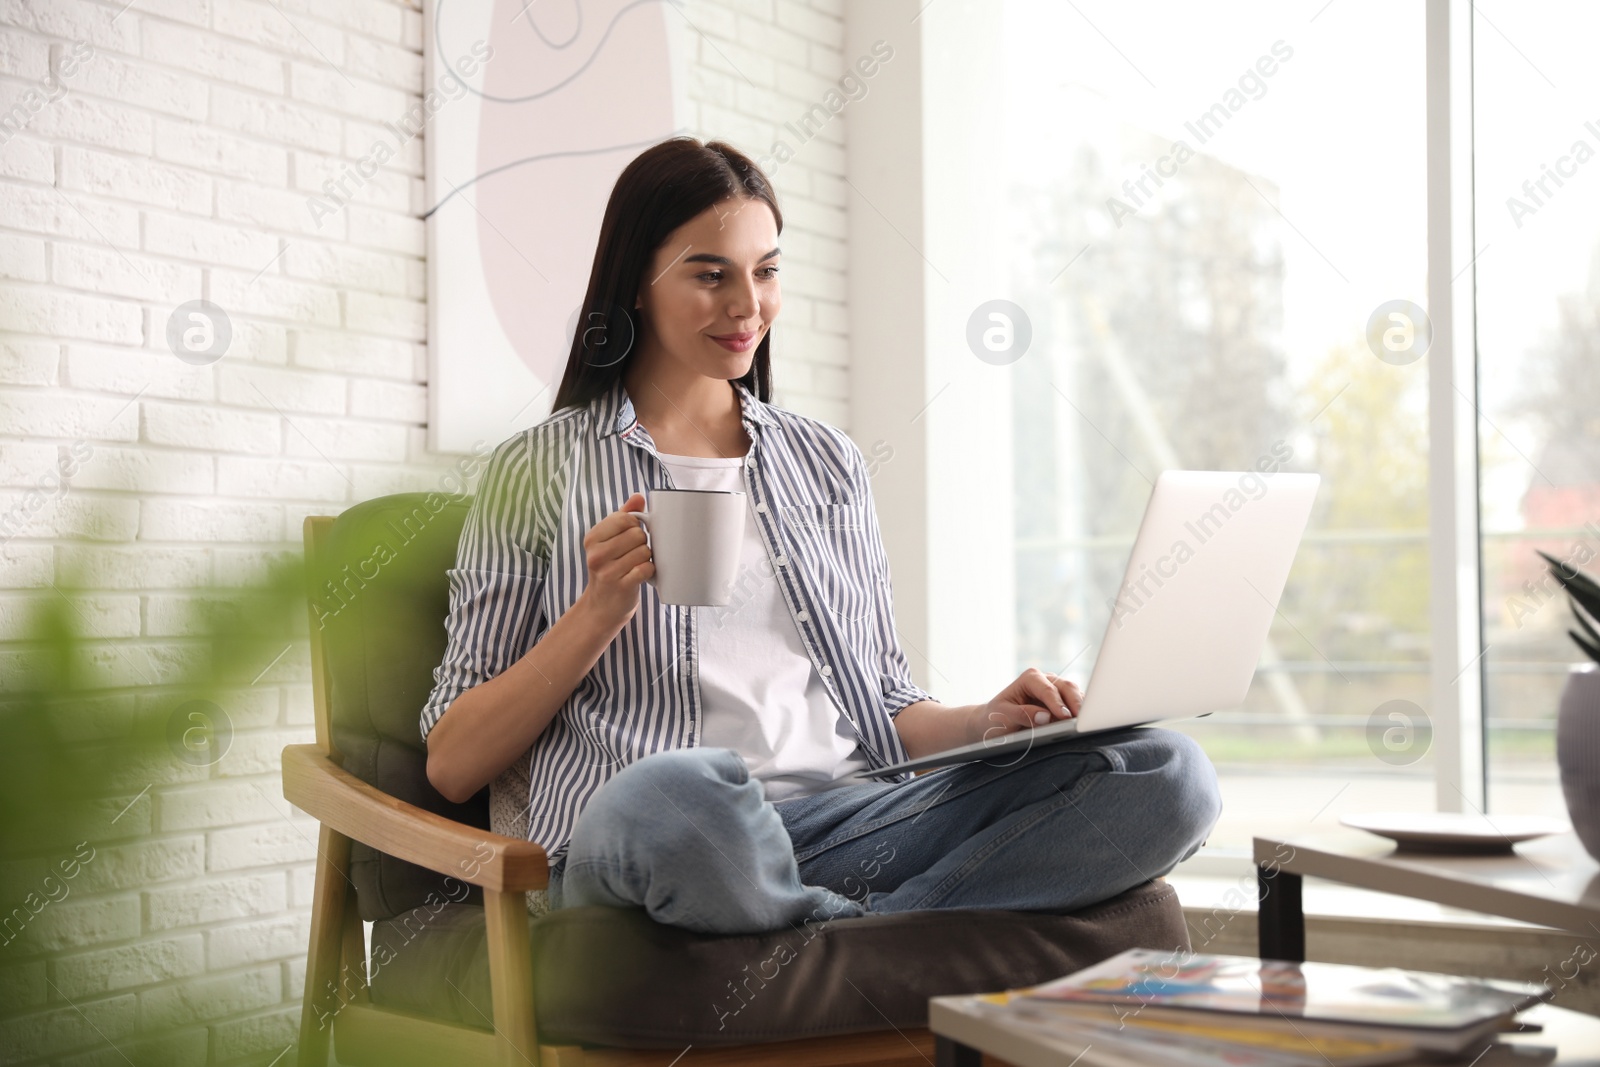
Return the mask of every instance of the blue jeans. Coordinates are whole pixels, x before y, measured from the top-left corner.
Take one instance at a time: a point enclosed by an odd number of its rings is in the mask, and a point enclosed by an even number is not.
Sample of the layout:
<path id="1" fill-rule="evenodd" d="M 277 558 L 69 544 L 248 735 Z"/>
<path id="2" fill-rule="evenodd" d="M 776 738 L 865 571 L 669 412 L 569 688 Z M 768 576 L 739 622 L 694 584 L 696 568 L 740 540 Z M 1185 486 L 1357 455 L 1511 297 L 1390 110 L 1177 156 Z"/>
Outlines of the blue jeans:
<path id="1" fill-rule="evenodd" d="M 939 908 L 984 908 L 1051 911 L 1076 910 L 1166 873 L 1197 850 L 1217 820 L 1221 806 L 1215 770 L 1196 742 L 1181 733 L 1157 728 L 1132 728 L 1094 734 L 987 761 L 942 768 L 904 782 L 856 784 L 772 803 L 731 748 L 686 748 L 653 753 L 626 766 L 598 789 L 577 819 L 567 852 L 551 872 L 550 906 L 642 906 L 655 921 L 706 933 L 747 933 L 779 929 L 809 919 Z"/>

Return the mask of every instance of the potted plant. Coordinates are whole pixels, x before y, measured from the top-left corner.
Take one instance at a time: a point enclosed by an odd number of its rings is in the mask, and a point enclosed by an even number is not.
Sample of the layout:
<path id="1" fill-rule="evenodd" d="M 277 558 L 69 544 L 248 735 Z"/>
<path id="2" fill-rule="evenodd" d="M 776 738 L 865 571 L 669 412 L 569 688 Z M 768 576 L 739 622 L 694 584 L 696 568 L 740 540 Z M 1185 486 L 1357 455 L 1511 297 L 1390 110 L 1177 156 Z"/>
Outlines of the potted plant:
<path id="1" fill-rule="evenodd" d="M 1591 662 L 1574 664 L 1563 691 L 1557 716 L 1556 749 L 1564 798 L 1577 835 L 1590 855 L 1600 860 L 1600 631 L 1600 584 L 1583 572 L 1541 551 L 1539 555 L 1548 561 L 1550 572 L 1566 591 L 1578 628 L 1568 633 Z"/>

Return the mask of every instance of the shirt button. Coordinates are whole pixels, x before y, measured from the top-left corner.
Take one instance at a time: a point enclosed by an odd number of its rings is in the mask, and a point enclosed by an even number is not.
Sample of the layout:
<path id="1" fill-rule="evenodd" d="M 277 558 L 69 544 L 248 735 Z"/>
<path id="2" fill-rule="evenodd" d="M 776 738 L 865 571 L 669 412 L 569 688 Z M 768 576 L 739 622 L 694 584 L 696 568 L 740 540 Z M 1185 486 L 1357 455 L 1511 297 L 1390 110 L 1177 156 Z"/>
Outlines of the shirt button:
<path id="1" fill-rule="evenodd" d="M 781 554 L 775 557 L 775 563 L 779 566 L 784 566 L 787 562 L 787 557 Z"/>
<path id="2" fill-rule="evenodd" d="M 820 669 L 820 674 L 824 677 L 831 676 L 832 670 L 831 666 L 827 665 L 823 665 Z"/>
<path id="3" fill-rule="evenodd" d="M 768 509 L 766 502 L 758 502 L 755 506 L 755 510 L 759 513 L 766 513 Z"/>
<path id="4" fill-rule="evenodd" d="M 747 467 L 753 468 L 756 466 L 756 462 L 755 457 L 751 456 L 747 458 L 746 463 Z"/>
<path id="5" fill-rule="evenodd" d="M 796 620 L 803 623 L 808 621 L 810 616 L 807 611 L 802 610 L 797 613 Z"/>

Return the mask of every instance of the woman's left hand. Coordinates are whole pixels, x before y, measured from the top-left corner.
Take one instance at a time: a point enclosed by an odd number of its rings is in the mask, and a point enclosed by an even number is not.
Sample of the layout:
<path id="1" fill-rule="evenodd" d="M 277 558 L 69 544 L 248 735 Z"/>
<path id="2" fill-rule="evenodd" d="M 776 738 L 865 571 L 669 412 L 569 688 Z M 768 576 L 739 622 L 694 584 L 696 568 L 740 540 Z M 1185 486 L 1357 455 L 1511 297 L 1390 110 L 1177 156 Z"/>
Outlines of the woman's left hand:
<path id="1" fill-rule="evenodd" d="M 1041 671 L 1036 668 L 1028 668 L 987 704 L 975 706 L 975 720 L 972 726 L 973 741 L 997 739 L 1011 733 L 1075 716 L 1081 708 L 1082 696 L 1077 686 L 1063 677 Z"/>

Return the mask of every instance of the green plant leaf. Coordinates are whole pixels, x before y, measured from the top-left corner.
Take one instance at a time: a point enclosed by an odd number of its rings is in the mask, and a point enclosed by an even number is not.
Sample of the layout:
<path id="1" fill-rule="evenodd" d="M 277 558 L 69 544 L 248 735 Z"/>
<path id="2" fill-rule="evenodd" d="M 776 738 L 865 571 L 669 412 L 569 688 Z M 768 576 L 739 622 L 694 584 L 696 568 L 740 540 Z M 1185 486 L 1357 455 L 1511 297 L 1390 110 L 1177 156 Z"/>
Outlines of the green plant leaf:
<path id="1" fill-rule="evenodd" d="M 1569 595 L 1569 608 L 1589 640 L 1575 631 L 1568 630 L 1570 636 L 1591 659 L 1600 665 L 1600 635 L 1584 615 L 1600 620 L 1600 586 L 1589 575 L 1541 550 L 1534 550 L 1548 563 L 1550 573 Z"/>
<path id="2" fill-rule="evenodd" d="M 1572 613 L 1577 622 L 1594 646 L 1600 647 L 1600 634 L 1585 616 L 1585 612 L 1574 602 L 1571 606 Z"/>
<path id="3" fill-rule="evenodd" d="M 1568 633 L 1573 639 L 1587 654 L 1595 663 L 1600 664 L 1600 645 L 1592 645 L 1575 631 L 1569 629 Z"/>
<path id="4" fill-rule="evenodd" d="M 1567 591 L 1586 601 L 1600 603 L 1600 584 L 1583 571 L 1540 550 L 1535 551 L 1550 564 L 1549 571 Z"/>

